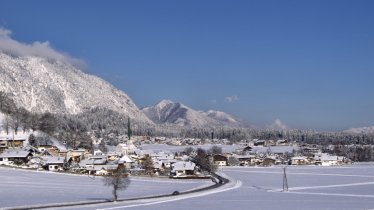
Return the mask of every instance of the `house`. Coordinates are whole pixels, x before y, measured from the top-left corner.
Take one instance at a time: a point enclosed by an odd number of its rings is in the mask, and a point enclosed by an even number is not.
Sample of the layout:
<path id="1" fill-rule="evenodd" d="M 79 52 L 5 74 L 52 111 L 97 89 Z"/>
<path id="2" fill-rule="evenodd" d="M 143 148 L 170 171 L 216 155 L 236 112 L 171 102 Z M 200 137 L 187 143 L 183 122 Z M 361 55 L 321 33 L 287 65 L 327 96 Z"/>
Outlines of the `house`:
<path id="1" fill-rule="evenodd" d="M 236 157 L 239 161 L 241 166 L 244 166 L 251 165 L 251 160 L 255 158 L 255 155 L 245 155 L 241 156 L 236 156 Z"/>
<path id="2" fill-rule="evenodd" d="M 87 165 L 86 170 L 87 170 L 89 174 L 96 175 L 106 175 L 110 174 L 110 173 L 118 168 L 118 165 Z"/>
<path id="3" fill-rule="evenodd" d="M 106 156 L 92 156 L 88 159 L 88 163 L 89 162 L 93 165 L 105 165 L 107 162 Z"/>
<path id="4" fill-rule="evenodd" d="M 266 142 L 265 140 L 258 140 L 254 142 L 254 146 L 265 146 Z"/>
<path id="5" fill-rule="evenodd" d="M 82 172 L 88 172 L 89 174 L 96 175 L 106 175 L 110 170 L 114 170 L 118 168 L 118 164 L 115 164 L 107 165 L 107 161 L 106 156 L 91 156 L 89 159 L 83 160 L 79 163 L 79 170 Z"/>
<path id="6" fill-rule="evenodd" d="M 227 166 L 227 161 L 228 161 L 227 157 L 223 155 L 217 155 L 219 154 L 213 156 L 213 160 L 214 164 L 218 165 L 219 166 Z"/>
<path id="7" fill-rule="evenodd" d="M 46 170 L 51 171 L 63 171 L 65 166 L 69 165 L 70 161 L 71 163 L 71 158 L 67 159 L 62 157 L 45 157 L 43 162 L 43 166 Z"/>
<path id="8" fill-rule="evenodd" d="M 156 161 L 154 162 L 160 161 L 158 162 L 162 162 L 161 163 L 164 168 L 170 168 L 172 164 L 177 162 L 176 158 L 175 160 L 175 155 L 170 153 L 159 153 L 159 156 L 156 157 Z"/>
<path id="9" fill-rule="evenodd" d="M 284 139 L 279 139 L 281 140 L 277 140 L 276 143 L 277 146 L 287 146 L 288 145 L 288 141 Z"/>
<path id="10" fill-rule="evenodd" d="M 137 149 L 135 145 L 131 142 L 133 141 L 129 141 L 128 144 L 122 143 L 117 145 L 116 150 L 118 152 L 122 154 L 123 155 L 131 155 L 135 154 L 135 150 Z"/>
<path id="11" fill-rule="evenodd" d="M 129 156 L 123 155 L 125 156 L 121 157 L 118 161 L 118 165 L 121 165 L 127 168 L 128 169 L 132 168 L 134 162 L 133 162 Z"/>
<path id="12" fill-rule="evenodd" d="M 17 164 L 17 165 L 26 164 L 33 156 L 33 152 L 29 150 L 22 148 L 12 148 L 6 150 L 1 154 L 0 155 L 0 164 L 4 165 L 8 165 Z"/>
<path id="13" fill-rule="evenodd" d="M 343 164 L 345 160 L 344 157 L 336 156 L 332 156 L 328 154 L 322 153 L 315 155 L 315 161 L 317 165 L 328 166 L 334 166 Z"/>
<path id="14" fill-rule="evenodd" d="M 253 148 L 251 146 L 247 146 L 242 149 L 242 150 L 244 153 L 249 152 L 251 152 Z"/>
<path id="15" fill-rule="evenodd" d="M 0 148 L 20 148 L 24 146 L 24 142 L 27 140 L 25 138 L 15 137 L 17 138 L 5 137 L 1 137 L 0 140 Z"/>
<path id="16" fill-rule="evenodd" d="M 295 156 L 297 157 L 292 157 L 291 162 L 292 165 L 305 165 L 309 164 L 308 158 L 304 156 Z"/>
<path id="17" fill-rule="evenodd" d="M 110 152 L 106 154 L 108 162 L 109 161 L 114 161 L 120 159 L 120 155 L 116 152 Z"/>
<path id="18" fill-rule="evenodd" d="M 45 154 L 49 154 L 53 156 L 58 156 L 59 154 L 59 148 L 57 146 L 51 145 L 41 145 L 36 148 L 42 153 Z"/>
<path id="19" fill-rule="evenodd" d="M 271 166 L 276 164 L 276 158 L 272 157 L 267 157 L 263 159 L 262 164 L 264 166 Z"/>
<path id="20" fill-rule="evenodd" d="M 302 149 L 304 152 L 305 153 L 315 154 L 316 153 L 321 153 L 321 149 L 319 145 L 313 144 L 307 145 L 309 144 L 304 144 L 306 145 L 302 145 Z"/>
<path id="21" fill-rule="evenodd" d="M 170 175 L 173 178 L 192 177 L 196 176 L 195 169 L 196 171 L 196 167 L 195 163 L 191 162 L 177 162 L 173 164 L 171 170 L 172 168 Z"/>
<path id="22" fill-rule="evenodd" d="M 88 158 L 86 157 L 91 156 L 90 152 L 88 150 L 81 148 L 80 149 L 76 149 L 67 151 L 67 156 L 72 158 L 72 161 L 76 162 L 80 162 L 83 159 Z M 59 155 L 62 156 L 62 154 Z M 61 151 L 60 152 L 61 154 Z"/>
<path id="23" fill-rule="evenodd" d="M 96 156 L 100 156 L 98 155 L 102 156 L 104 154 L 101 150 L 97 149 L 96 151 L 95 149 L 93 155 Z"/>

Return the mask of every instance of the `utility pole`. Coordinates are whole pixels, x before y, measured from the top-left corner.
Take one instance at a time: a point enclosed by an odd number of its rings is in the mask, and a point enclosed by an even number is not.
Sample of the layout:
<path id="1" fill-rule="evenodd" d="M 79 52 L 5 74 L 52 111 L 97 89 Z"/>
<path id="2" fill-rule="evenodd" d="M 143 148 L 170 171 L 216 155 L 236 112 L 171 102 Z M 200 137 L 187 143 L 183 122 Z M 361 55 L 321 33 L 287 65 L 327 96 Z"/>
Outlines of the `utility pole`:
<path id="1" fill-rule="evenodd" d="M 288 191 L 288 185 L 286 171 L 286 167 L 287 166 L 283 167 L 283 192 Z"/>

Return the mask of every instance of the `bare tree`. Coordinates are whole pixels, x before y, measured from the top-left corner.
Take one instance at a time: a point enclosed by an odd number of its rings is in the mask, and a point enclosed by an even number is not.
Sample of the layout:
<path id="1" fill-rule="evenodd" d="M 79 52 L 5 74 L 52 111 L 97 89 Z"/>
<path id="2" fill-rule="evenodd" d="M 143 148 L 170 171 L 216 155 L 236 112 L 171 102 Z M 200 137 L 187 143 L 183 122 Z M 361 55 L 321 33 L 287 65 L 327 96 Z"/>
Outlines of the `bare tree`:
<path id="1" fill-rule="evenodd" d="M 187 147 L 184 149 L 184 153 L 189 156 L 195 151 L 192 147 Z"/>
<path id="2" fill-rule="evenodd" d="M 203 148 L 198 148 L 196 151 L 197 155 L 192 159 L 192 163 L 193 162 L 198 166 L 199 166 L 202 171 L 206 171 L 207 172 L 210 174 L 215 172 L 216 171 L 218 167 L 210 160 L 206 150 L 202 149 Z"/>
<path id="3" fill-rule="evenodd" d="M 7 115 L 5 115 L 5 118 L 3 120 L 3 128 L 6 132 L 7 136 L 9 133 L 9 131 L 11 122 L 10 122 L 11 120 L 9 116 Z"/>
<path id="4" fill-rule="evenodd" d="M 13 132 L 17 135 L 19 128 L 21 124 L 21 111 L 20 113 L 19 109 L 16 109 L 11 118 L 10 123 L 10 127 L 15 131 Z"/>
<path id="5" fill-rule="evenodd" d="M 211 147 L 207 152 L 210 154 L 214 155 L 218 154 L 222 154 L 223 152 L 221 147 L 215 145 Z"/>
<path id="6" fill-rule="evenodd" d="M 145 158 L 142 164 L 145 170 L 146 174 L 149 174 L 151 176 L 153 175 L 154 165 L 152 160 L 150 156 L 148 155 L 146 156 L 145 157 Z"/>
<path id="7" fill-rule="evenodd" d="M 130 184 L 129 174 L 128 174 L 126 169 L 124 168 L 119 168 L 115 170 L 111 174 L 104 176 L 104 177 L 103 181 L 105 186 L 113 187 L 112 188 L 113 201 L 117 201 L 118 197 L 118 191 L 121 190 L 125 190 Z"/>
<path id="8" fill-rule="evenodd" d="M 234 157 L 229 157 L 228 160 L 228 164 L 231 166 L 236 166 L 240 165 L 240 160 L 239 162 L 238 158 Z"/>

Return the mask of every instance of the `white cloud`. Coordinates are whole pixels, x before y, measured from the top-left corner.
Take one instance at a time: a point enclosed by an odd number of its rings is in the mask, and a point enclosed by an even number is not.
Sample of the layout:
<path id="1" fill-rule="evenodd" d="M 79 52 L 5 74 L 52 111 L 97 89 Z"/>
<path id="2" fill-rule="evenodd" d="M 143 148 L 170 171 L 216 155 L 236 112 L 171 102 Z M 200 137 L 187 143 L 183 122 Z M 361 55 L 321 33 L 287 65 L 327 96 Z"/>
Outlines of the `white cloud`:
<path id="1" fill-rule="evenodd" d="M 234 95 L 233 96 L 229 96 L 225 97 L 225 101 L 230 102 L 228 103 L 233 103 L 239 100 L 238 96 Z"/>
<path id="2" fill-rule="evenodd" d="M 272 124 L 267 127 L 273 129 L 278 130 L 287 130 L 288 128 L 280 119 L 276 119 L 273 124 Z"/>
<path id="3" fill-rule="evenodd" d="M 50 43 L 48 41 L 42 42 L 37 41 L 30 44 L 24 43 L 19 42 L 11 38 L 11 31 L 7 29 L 0 27 L 0 52 L 8 53 L 14 56 L 34 56 L 41 57 L 52 60 L 65 62 L 78 67 L 82 68 L 86 66 L 85 62 L 82 60 L 74 58 L 65 53 L 59 52 L 51 47 Z"/>

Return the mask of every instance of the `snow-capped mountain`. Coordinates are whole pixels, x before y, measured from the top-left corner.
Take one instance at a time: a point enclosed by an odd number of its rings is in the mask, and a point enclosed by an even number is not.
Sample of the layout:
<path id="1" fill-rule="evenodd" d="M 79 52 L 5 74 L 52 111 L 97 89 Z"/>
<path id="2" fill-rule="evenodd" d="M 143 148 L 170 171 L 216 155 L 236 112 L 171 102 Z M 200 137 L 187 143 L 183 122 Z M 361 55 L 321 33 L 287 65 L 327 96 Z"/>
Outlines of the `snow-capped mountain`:
<path id="1" fill-rule="evenodd" d="M 362 134 L 367 134 L 371 133 L 370 134 L 374 133 L 374 126 L 370 126 L 372 127 L 366 127 L 354 128 L 350 128 L 350 129 L 343 131 L 347 133 Z"/>
<path id="2" fill-rule="evenodd" d="M 180 103 L 175 103 L 169 100 L 163 100 L 156 105 L 149 107 L 143 108 L 142 110 L 150 120 L 157 124 L 172 124 L 181 126 L 202 127 L 209 127 L 226 126 L 234 127 L 242 125 L 235 118 L 228 114 L 223 112 L 211 110 L 207 112 L 199 111 L 193 109 Z"/>
<path id="3" fill-rule="evenodd" d="M 94 107 L 102 107 L 112 110 L 143 122 L 151 122 L 139 109 L 133 102 L 127 94 L 115 88 L 107 82 L 95 76 L 87 74 L 67 62 L 59 61 L 36 56 L 12 56 L 8 54 L 0 52 L 0 90 L 8 94 L 15 102 L 19 106 L 33 112 L 49 112 L 54 113 L 77 114 Z"/>

